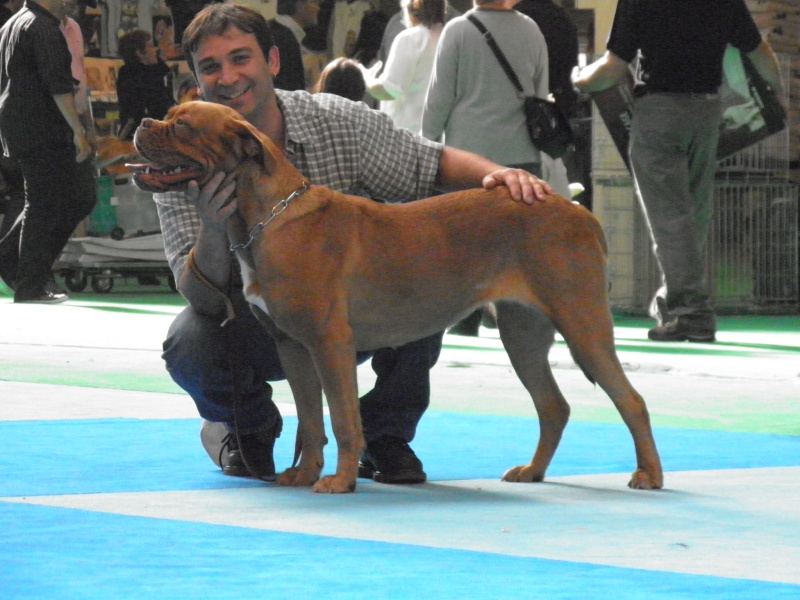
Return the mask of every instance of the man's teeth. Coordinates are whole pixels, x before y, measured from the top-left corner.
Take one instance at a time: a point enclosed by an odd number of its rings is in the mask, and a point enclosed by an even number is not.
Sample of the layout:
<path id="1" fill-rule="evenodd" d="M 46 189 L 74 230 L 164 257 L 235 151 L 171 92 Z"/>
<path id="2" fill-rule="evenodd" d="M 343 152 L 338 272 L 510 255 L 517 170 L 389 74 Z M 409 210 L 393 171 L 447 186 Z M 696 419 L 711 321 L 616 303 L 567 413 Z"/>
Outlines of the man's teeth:
<path id="1" fill-rule="evenodd" d="M 221 96 L 228 100 L 233 100 L 239 97 L 245 93 L 246 92 L 248 88 L 245 88 L 245 89 L 237 92 L 225 94 L 220 94 L 220 97 Z"/>

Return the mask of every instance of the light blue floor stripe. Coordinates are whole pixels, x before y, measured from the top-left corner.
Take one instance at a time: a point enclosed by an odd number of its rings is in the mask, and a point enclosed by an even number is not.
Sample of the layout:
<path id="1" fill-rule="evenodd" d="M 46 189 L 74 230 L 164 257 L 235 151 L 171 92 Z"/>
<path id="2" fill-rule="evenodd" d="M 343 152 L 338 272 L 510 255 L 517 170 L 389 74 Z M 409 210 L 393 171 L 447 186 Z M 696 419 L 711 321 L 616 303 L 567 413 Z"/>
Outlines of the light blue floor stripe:
<path id="1" fill-rule="evenodd" d="M 199 443 L 199 424 L 197 420 L 111 420 L 0 422 L 3 450 L 0 454 L 0 496 L 24 496 L 123 492 L 200 490 L 260 485 L 256 483 L 222 476 L 206 456 Z M 528 462 L 533 452 L 539 425 L 534 419 L 429 412 L 423 420 L 413 445 L 432 481 L 475 479 L 498 479 L 508 467 Z M 792 466 L 800 466 L 800 437 L 659 428 L 655 432 L 665 471 L 675 471 Z M 548 474 L 554 476 L 632 472 L 635 466 L 632 442 L 626 427 L 619 425 L 571 422 Z M 296 418 L 288 418 L 275 450 L 278 468 L 288 467 L 292 459 Z M 327 472 L 333 471 L 335 456 L 332 443 L 326 450 Z"/>
<path id="2" fill-rule="evenodd" d="M 291 534 L 4 503 L 0 502 L 3 542 L 0 546 L 0 588 L 4 599 L 210 598 L 217 599 L 269 598 L 382 599 L 458 599 L 597 598 L 621 600 L 632 599 L 795 599 L 800 597 L 800 586 L 592 565 L 531 558 L 518 558 L 484 553 Z"/>

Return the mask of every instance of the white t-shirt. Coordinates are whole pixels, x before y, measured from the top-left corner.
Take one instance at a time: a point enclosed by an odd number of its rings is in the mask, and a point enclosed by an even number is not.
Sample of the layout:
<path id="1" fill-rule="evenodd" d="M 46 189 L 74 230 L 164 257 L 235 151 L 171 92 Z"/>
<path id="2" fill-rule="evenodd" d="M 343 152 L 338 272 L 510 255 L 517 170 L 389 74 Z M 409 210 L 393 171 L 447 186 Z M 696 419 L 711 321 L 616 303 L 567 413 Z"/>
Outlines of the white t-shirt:
<path id="1" fill-rule="evenodd" d="M 438 24 L 431 29 L 419 25 L 403 31 L 395 38 L 389 53 L 380 81 L 384 88 L 395 100 L 380 102 L 380 109 L 390 115 L 396 126 L 405 128 L 417 133 L 421 132 L 422 114 L 426 95 L 433 68 L 437 46 L 443 25 Z"/>

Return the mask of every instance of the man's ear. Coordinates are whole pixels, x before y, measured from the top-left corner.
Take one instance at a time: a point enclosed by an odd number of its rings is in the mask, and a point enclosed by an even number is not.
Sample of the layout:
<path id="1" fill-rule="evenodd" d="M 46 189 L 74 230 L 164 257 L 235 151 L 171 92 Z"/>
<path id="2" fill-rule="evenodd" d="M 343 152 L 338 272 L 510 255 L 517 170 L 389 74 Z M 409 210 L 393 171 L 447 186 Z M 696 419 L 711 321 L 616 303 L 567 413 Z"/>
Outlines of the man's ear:
<path id="1" fill-rule="evenodd" d="M 273 79 L 279 74 L 280 70 L 280 55 L 279 50 L 277 46 L 273 46 L 270 50 L 268 58 L 269 69 L 270 75 Z"/>

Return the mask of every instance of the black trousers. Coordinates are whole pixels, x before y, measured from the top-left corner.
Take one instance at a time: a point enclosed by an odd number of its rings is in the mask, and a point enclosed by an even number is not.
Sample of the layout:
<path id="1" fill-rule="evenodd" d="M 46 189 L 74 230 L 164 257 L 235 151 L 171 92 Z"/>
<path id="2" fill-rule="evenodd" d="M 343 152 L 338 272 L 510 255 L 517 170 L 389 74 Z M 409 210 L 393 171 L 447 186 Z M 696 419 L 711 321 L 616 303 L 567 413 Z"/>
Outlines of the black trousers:
<path id="1" fill-rule="evenodd" d="M 15 283 L 19 257 L 20 227 L 12 228 L 18 217 L 23 212 L 25 204 L 25 192 L 24 181 L 19 163 L 15 158 L 0 155 L 0 172 L 5 183 L 8 201 L 3 210 L 3 220 L 0 226 L 0 276 L 7 285 L 14 287 Z"/>
<path id="2" fill-rule="evenodd" d="M 76 227 L 92 210 L 97 202 L 93 162 L 89 159 L 77 164 L 75 157 L 75 147 L 71 144 L 56 144 L 47 146 L 39 146 L 35 150 L 17 156 L 25 183 L 25 201 L 24 216 L 20 233 L 18 266 L 16 277 L 16 297 L 30 297 L 40 295 L 44 290 L 44 286 L 52 277 L 52 265 L 59 256 Z"/>

